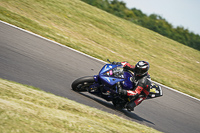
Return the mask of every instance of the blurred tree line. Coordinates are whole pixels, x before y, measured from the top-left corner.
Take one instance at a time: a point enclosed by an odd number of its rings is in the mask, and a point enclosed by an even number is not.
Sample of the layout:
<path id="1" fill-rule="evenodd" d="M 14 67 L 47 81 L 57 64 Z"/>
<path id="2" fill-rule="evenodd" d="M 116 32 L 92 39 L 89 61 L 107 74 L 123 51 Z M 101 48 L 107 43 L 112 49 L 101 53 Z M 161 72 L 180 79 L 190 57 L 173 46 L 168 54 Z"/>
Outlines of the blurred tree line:
<path id="1" fill-rule="evenodd" d="M 172 39 L 186 45 L 195 49 L 200 50 L 200 35 L 196 34 L 193 33 L 181 26 L 179 26 L 175 28 L 163 18 L 160 16 L 156 14 L 152 14 L 148 16 L 142 12 L 142 11 L 135 8 L 129 9 L 126 7 L 126 3 L 116 0 L 81 0 L 89 4 L 97 7 L 108 12 L 117 16 L 125 19 L 144 27 L 154 31 L 162 35 Z"/>

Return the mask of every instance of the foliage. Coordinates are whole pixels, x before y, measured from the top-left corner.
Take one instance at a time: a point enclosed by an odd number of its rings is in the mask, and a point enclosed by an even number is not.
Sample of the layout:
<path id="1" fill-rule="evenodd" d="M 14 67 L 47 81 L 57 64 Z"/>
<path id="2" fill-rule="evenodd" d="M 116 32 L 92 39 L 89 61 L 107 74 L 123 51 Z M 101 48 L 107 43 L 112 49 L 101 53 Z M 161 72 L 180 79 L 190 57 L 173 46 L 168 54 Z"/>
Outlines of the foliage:
<path id="1" fill-rule="evenodd" d="M 121 1 L 115 0 L 81 0 L 89 4 L 97 7 L 108 12 L 113 14 L 117 16 L 133 22 L 139 25 L 154 31 L 162 35 L 179 42 L 195 49 L 200 50 L 200 35 L 196 34 L 193 33 L 183 27 L 179 26 L 175 28 L 163 18 L 160 16 L 156 14 L 152 14 L 148 16 L 143 13 L 142 12 L 142 11 L 135 8 L 131 9 L 129 9 L 127 8 L 125 3 Z"/>

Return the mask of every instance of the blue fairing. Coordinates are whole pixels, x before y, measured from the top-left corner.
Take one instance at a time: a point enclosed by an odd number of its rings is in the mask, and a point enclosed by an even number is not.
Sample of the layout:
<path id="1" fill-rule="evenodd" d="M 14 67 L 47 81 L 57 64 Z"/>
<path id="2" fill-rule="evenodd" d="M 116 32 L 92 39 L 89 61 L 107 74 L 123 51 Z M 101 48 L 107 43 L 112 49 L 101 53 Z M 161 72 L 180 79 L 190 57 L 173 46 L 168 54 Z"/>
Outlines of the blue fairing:
<path id="1" fill-rule="evenodd" d="M 114 85 L 118 82 L 124 81 L 124 79 L 120 78 L 111 77 L 105 76 L 100 76 L 101 81 L 105 84 L 109 86 L 113 86 Z"/>
<path id="2" fill-rule="evenodd" d="M 102 75 L 109 70 L 115 68 L 119 66 L 122 66 L 120 65 L 116 65 L 110 64 L 106 64 L 101 70 L 99 73 L 99 75 Z"/>
<path id="3" fill-rule="evenodd" d="M 99 73 L 99 78 L 103 84 L 107 85 L 108 86 L 112 86 L 116 84 L 117 82 L 121 82 L 123 88 L 129 90 L 133 88 L 132 77 L 134 76 L 130 73 L 132 72 L 124 71 L 125 72 L 121 73 L 120 77 L 119 75 L 117 76 L 116 76 L 113 74 L 109 74 L 110 70 L 111 71 L 115 69 L 123 68 L 122 65 L 106 64 L 101 70 Z M 108 74 L 106 74 L 107 72 Z"/>
<path id="4" fill-rule="evenodd" d="M 133 79 L 133 74 L 130 73 L 132 72 L 125 71 L 124 74 L 124 80 L 121 84 L 123 89 L 129 90 L 133 89 L 133 82 L 131 81 L 133 81 L 132 77 Z"/>

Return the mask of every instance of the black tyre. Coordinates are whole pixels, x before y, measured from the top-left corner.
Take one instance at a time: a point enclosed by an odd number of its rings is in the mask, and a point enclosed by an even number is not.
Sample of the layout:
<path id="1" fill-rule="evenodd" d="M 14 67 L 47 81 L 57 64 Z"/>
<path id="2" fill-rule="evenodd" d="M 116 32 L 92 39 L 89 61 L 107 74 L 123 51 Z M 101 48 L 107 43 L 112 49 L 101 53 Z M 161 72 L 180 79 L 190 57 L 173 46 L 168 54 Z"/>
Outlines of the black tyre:
<path id="1" fill-rule="evenodd" d="M 88 77 L 83 77 L 75 80 L 72 84 L 71 86 L 74 91 L 81 92 L 87 91 L 87 90 L 90 85 L 94 84 L 95 80 L 94 80 L 93 76 L 86 76 Z"/>

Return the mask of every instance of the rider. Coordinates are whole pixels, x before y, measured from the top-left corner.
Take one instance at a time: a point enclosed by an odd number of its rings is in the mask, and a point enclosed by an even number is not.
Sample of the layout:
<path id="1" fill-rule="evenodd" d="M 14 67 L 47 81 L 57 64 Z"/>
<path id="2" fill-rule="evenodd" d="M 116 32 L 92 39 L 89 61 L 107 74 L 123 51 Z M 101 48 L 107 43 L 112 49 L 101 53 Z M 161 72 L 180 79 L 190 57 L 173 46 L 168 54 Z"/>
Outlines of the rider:
<path id="1" fill-rule="evenodd" d="M 134 72 L 133 82 L 134 88 L 133 90 L 123 90 L 120 84 L 118 84 L 119 92 L 119 94 L 129 96 L 129 100 L 130 100 L 126 106 L 127 110 L 129 111 L 133 111 L 135 107 L 141 103 L 142 101 L 146 99 L 149 93 L 151 84 L 151 79 L 149 74 L 148 73 L 148 72 L 150 66 L 148 62 L 146 61 L 140 61 L 134 66 L 130 65 L 128 62 L 121 62 L 125 70 L 129 70 L 133 72 Z"/>

